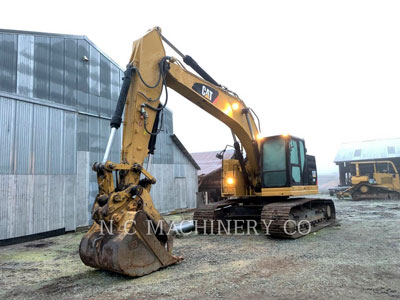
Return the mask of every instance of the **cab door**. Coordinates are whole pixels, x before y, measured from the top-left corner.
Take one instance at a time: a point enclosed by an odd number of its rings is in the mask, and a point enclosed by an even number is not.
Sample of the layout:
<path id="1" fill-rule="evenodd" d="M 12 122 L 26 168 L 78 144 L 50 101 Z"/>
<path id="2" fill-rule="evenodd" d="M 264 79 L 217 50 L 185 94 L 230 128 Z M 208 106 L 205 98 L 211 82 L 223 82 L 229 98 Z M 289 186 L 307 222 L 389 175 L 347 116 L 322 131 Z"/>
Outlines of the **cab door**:
<path id="1" fill-rule="evenodd" d="M 293 185 L 304 185 L 305 152 L 304 141 L 298 139 L 292 138 L 289 142 L 289 158 L 290 180 Z"/>

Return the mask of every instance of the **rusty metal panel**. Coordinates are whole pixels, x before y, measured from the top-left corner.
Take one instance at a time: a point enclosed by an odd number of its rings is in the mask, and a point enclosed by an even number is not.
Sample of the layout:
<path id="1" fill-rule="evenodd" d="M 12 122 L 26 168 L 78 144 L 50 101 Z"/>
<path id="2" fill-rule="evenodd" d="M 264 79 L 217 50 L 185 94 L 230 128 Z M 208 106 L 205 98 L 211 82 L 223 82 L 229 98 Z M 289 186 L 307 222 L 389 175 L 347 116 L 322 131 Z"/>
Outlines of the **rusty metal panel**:
<path id="1" fill-rule="evenodd" d="M 64 125 L 63 116 L 63 111 L 56 109 L 50 109 L 49 130 L 49 165 L 47 174 L 62 174 L 63 156 L 62 158 L 63 150 L 62 152 L 63 146 L 63 134 L 64 130 L 63 129 Z"/>
<path id="2" fill-rule="evenodd" d="M 14 174 L 31 174 L 32 168 L 32 158 L 31 154 L 32 148 L 32 135 L 33 127 L 32 129 L 33 113 L 33 104 L 22 102 L 17 102 L 16 106 L 15 133 L 14 158 Z"/>
<path id="3" fill-rule="evenodd" d="M 49 97 L 50 89 L 49 85 L 50 79 L 50 38 L 45 36 L 35 36 L 34 45 L 34 54 L 33 93 L 33 97 L 41 99 L 49 100 L 50 96 Z"/>
<path id="4" fill-rule="evenodd" d="M 17 70 L 17 93 L 24 96 L 31 97 L 33 96 L 33 80 L 34 58 L 34 37 L 30 35 L 19 34 L 18 37 L 18 47 Z"/>
<path id="5" fill-rule="evenodd" d="M 48 131 L 50 130 L 49 125 L 49 108 L 44 106 L 34 105 L 33 110 L 33 125 L 32 123 L 33 133 L 32 137 L 33 141 L 32 152 L 33 161 L 32 170 L 32 174 L 47 174 L 48 168 L 49 149 L 48 145 L 49 145 Z"/>
<path id="6" fill-rule="evenodd" d="M 51 49 L 50 52 L 50 100 L 59 103 L 63 103 L 64 87 L 64 39 L 57 37 L 52 37 L 50 40 Z"/>
<path id="7" fill-rule="evenodd" d="M 16 103 L 14 100 L 2 97 L 0 97 L 0 146 L 0 174 L 9 174 L 13 173 L 14 142 L 15 132 L 15 115 Z"/>
<path id="8" fill-rule="evenodd" d="M 10 34 L 0 33 L 0 90 L 12 93 L 16 93 L 17 64 L 17 40 L 18 36 L 15 34 Z"/>
<path id="9" fill-rule="evenodd" d="M 77 40 L 73 39 L 65 39 L 65 64 L 64 87 L 64 104 L 74 107 L 76 106 L 77 86 Z"/>

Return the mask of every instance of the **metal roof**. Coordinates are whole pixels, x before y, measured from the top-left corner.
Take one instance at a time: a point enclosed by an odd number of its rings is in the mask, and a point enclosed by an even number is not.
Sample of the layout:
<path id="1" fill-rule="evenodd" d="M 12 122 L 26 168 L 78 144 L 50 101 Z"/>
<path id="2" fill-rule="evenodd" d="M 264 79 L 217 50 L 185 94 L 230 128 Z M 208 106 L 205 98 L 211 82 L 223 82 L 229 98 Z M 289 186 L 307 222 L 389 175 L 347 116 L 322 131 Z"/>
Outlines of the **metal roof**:
<path id="1" fill-rule="evenodd" d="M 222 167 L 222 162 L 220 159 L 216 158 L 216 155 L 222 151 L 211 151 L 207 152 L 203 152 L 191 153 L 191 154 L 198 163 L 200 166 L 200 170 L 197 175 L 203 175 L 208 174 L 216 170 L 217 169 Z M 226 158 L 230 158 L 234 155 L 234 150 L 226 150 L 224 157 Z"/>
<path id="2" fill-rule="evenodd" d="M 173 134 L 169 136 L 171 137 L 171 138 L 176 145 L 189 160 L 192 164 L 197 170 L 200 170 L 200 167 L 192 156 L 187 150 L 177 137 L 175 134 Z"/>
<path id="3" fill-rule="evenodd" d="M 351 161 L 369 160 L 376 159 L 380 159 L 395 158 L 400 157 L 400 138 L 393 138 L 391 139 L 387 139 L 373 140 L 357 142 L 343 143 L 338 151 L 334 160 L 335 163 Z"/>

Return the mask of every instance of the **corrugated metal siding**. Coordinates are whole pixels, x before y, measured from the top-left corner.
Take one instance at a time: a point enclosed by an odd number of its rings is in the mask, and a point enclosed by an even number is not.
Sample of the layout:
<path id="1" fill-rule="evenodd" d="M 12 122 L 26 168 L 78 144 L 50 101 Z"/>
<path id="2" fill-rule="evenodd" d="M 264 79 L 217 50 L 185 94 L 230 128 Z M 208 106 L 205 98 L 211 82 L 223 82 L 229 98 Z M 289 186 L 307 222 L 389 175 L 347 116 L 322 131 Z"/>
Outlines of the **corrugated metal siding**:
<path id="1" fill-rule="evenodd" d="M 98 51 L 94 47 L 90 46 L 89 70 L 89 100 L 88 113 L 99 114 L 100 109 L 99 108 L 100 82 L 100 55 Z"/>
<path id="2" fill-rule="evenodd" d="M 22 34 L 18 36 L 18 46 L 17 69 L 17 93 L 29 97 L 33 97 L 33 80 L 34 58 L 34 36 Z"/>
<path id="3" fill-rule="evenodd" d="M 42 34 L 8 33 L 0 32 L 0 92 L 4 92 L 0 98 L 0 165 L 0 239 L 9 238 L 63 228 L 70 230 L 89 224 L 91 206 L 97 191 L 96 174 L 89 169 L 94 161 L 99 161 L 109 133 L 109 118 L 117 100 L 120 87 L 120 69 L 89 42 L 83 38 L 75 38 Z M 118 132 L 111 157 L 118 161 L 122 135 Z M 82 114 L 88 112 L 102 115 L 103 119 Z M 52 102 L 62 104 L 59 108 L 46 103 Z M 90 61 L 84 61 L 85 55 Z"/>
<path id="4" fill-rule="evenodd" d="M 186 208 L 196 208 L 196 193 L 198 190 L 198 184 L 197 171 L 195 167 L 186 156 L 171 139 L 173 132 L 172 112 L 165 109 L 164 121 L 164 125 L 163 129 L 157 137 L 156 148 L 152 164 L 149 170 L 152 175 L 156 178 L 157 182 L 152 188 L 151 193 L 155 207 L 161 212 L 166 212 Z"/>
<path id="5" fill-rule="evenodd" d="M 50 86 L 50 37 L 37 36 L 35 37 L 34 58 L 34 71 L 33 78 L 34 80 L 33 97 L 41 99 L 49 100 L 50 99 L 49 95 L 50 91 L 49 84 Z"/>
<path id="6" fill-rule="evenodd" d="M 0 91 L 19 94 L 23 96 L 46 100 L 67 105 L 81 111 L 103 116 L 110 117 L 116 103 L 123 73 L 118 66 L 86 39 L 82 37 L 72 37 L 59 35 L 41 34 L 27 34 L 0 30 Z"/>
<path id="7" fill-rule="evenodd" d="M 0 90 L 13 93 L 16 91 L 17 65 L 17 35 L 11 34 L 0 33 Z"/>
<path id="8" fill-rule="evenodd" d="M 64 131 L 63 139 L 64 137 L 62 150 L 63 152 L 63 174 L 76 174 L 76 154 L 77 150 L 76 143 L 76 126 L 77 122 L 75 113 L 68 112 L 64 112 L 64 124 L 63 129 L 64 127 L 63 133 Z"/>
<path id="9" fill-rule="evenodd" d="M 173 133 L 172 122 L 172 112 L 167 109 L 164 110 L 164 115 L 163 128 L 157 136 L 156 147 L 155 153 L 153 159 L 153 164 L 174 164 L 173 151 L 173 143 L 170 137 L 170 134 Z"/>
<path id="10" fill-rule="evenodd" d="M 71 39 L 65 39 L 65 64 L 64 87 L 64 104 L 74 107 L 76 107 L 77 85 L 77 63 L 78 65 L 77 56 L 77 40 Z"/>
<path id="11" fill-rule="evenodd" d="M 88 112 L 89 82 L 89 64 L 82 59 L 85 57 L 90 58 L 89 49 L 89 45 L 86 41 L 82 40 L 78 40 L 78 50 L 77 57 L 78 69 L 77 67 L 78 72 L 78 76 L 77 80 L 78 86 L 77 109 L 84 112 Z"/>
<path id="12" fill-rule="evenodd" d="M 0 159 L 0 174 L 11 174 L 13 171 L 13 160 L 14 154 L 13 147 L 14 149 L 15 129 L 15 112 L 16 102 L 8 98 L 0 97 L 0 129 L 1 127 L 0 136 L 0 145 L 1 143 L 0 152 L 1 152 Z"/>
<path id="13" fill-rule="evenodd" d="M 50 100 L 59 103 L 63 103 L 64 87 L 64 39 L 59 37 L 52 37 L 50 40 L 50 50 L 51 48 L 50 55 Z"/>
<path id="14" fill-rule="evenodd" d="M 47 107 L 38 105 L 34 105 L 33 135 L 34 136 L 33 141 L 32 158 L 33 156 L 33 165 L 32 174 L 42 175 L 47 174 L 49 165 L 49 146 L 48 148 L 49 140 L 49 124 L 50 109 Z"/>
<path id="15" fill-rule="evenodd" d="M 122 82 L 123 72 L 91 43 L 84 38 L 45 34 L 16 32 L 4 32 L 0 31 L 0 136 L 0 232 L 0 239 L 9 238 L 63 228 L 70 230 L 89 224 L 92 205 L 98 190 L 96 174 L 90 169 L 93 162 L 101 160 L 110 130 L 109 119 L 115 107 Z M 152 191 L 156 206 L 163 212 L 196 205 L 197 178 L 196 171 L 193 166 L 172 141 L 170 136 L 173 132 L 172 115 L 171 111 L 165 111 L 164 120 L 164 128 L 158 137 L 156 153 L 151 171 L 158 180 Z M 122 130 L 118 130 L 111 152 L 111 160 L 119 162 Z M 174 162 L 179 164 L 173 167 Z"/>
<path id="16" fill-rule="evenodd" d="M 77 113 L 16 100 L 11 98 L 0 97 L 0 116 L 1 128 L 5 129 L 0 132 L 0 140 L 2 144 L 0 151 L 1 163 L 0 174 L 0 239 L 9 238 L 63 228 L 70 230 L 76 229 L 75 215 L 77 214 L 75 205 L 76 193 L 76 186 L 78 181 L 77 167 L 85 170 L 89 170 L 89 164 L 77 165 Z M 89 224 L 87 219 L 79 225 Z"/>
<path id="17" fill-rule="evenodd" d="M 13 172 L 15 174 L 31 174 L 31 167 L 32 159 L 31 155 L 32 135 L 33 108 L 33 104 L 21 102 L 17 102 L 16 112 L 15 129 L 15 143 L 13 151 L 14 155 L 14 159 L 13 164 L 14 165 Z"/>

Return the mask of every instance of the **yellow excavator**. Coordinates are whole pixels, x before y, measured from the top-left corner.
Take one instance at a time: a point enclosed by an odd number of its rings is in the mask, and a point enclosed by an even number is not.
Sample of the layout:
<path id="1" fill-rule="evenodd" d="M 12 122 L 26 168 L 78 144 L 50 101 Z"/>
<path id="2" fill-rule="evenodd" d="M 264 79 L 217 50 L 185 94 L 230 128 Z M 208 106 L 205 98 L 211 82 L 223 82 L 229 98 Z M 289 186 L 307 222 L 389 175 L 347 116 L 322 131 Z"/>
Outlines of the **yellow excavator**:
<path id="1" fill-rule="evenodd" d="M 79 252 L 82 261 L 89 266 L 121 273 L 131 276 L 141 276 L 178 262 L 184 258 L 172 255 L 172 237 L 170 227 L 154 206 L 150 194 L 151 186 L 157 182 L 144 166 L 145 158 L 150 165 L 155 146 L 156 138 L 162 127 L 163 111 L 167 104 L 169 87 L 228 126 L 232 132 L 235 154 L 232 159 L 223 160 L 222 196 L 225 200 L 197 209 L 194 213 L 194 220 L 199 233 L 212 233 L 221 227 L 226 228 L 230 221 L 251 220 L 259 224 L 268 236 L 283 238 L 298 238 L 331 224 L 335 221 L 335 208 L 332 200 L 308 198 L 302 196 L 318 193 L 315 157 L 307 154 L 304 140 L 290 135 L 261 137 L 258 117 L 236 94 L 218 83 L 188 55 L 184 55 L 160 33 L 158 26 L 133 43 L 133 50 L 125 73 L 121 91 L 111 123 L 111 132 L 102 162 L 93 164 L 93 170 L 97 172 L 99 191 L 92 209 L 93 224 L 81 241 Z M 109 162 L 108 157 L 115 133 L 123 121 L 124 128 L 120 163 Z M 183 62 L 192 68 L 199 76 L 189 72 L 179 60 L 165 54 L 163 40 L 183 58 Z M 159 100 L 164 92 L 165 98 L 164 104 Z M 121 115 L 125 109 L 124 120 Z"/>

